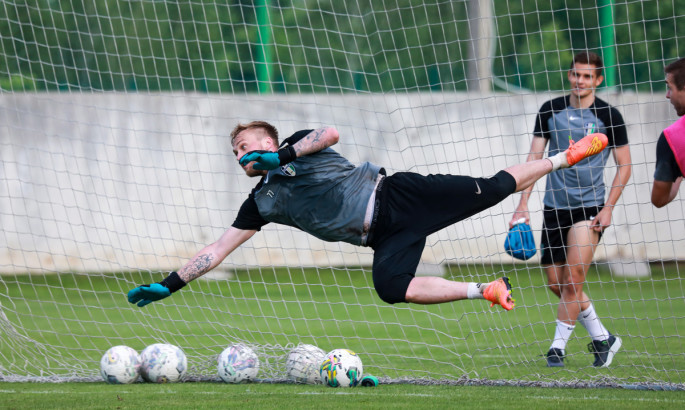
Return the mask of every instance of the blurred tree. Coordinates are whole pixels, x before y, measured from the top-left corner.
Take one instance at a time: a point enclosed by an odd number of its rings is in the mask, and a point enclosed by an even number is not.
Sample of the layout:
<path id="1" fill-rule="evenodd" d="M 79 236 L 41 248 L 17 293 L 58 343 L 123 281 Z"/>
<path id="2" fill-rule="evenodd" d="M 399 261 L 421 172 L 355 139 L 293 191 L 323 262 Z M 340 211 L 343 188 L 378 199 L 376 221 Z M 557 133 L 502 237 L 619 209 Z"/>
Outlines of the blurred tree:
<path id="1" fill-rule="evenodd" d="M 547 81 L 535 73 L 536 68 L 548 63 L 556 48 L 562 69 L 566 69 L 573 54 L 583 50 L 601 52 L 599 16 L 596 0 L 560 0 L 536 1 L 503 1 L 494 3 L 495 22 L 497 30 L 498 44 L 494 59 L 494 74 L 509 84 L 537 91 L 546 90 L 558 90 L 558 76 L 551 72 Z M 614 25 L 618 71 L 618 87 L 623 90 L 651 91 L 654 83 L 663 84 L 663 65 L 685 54 L 685 42 L 677 40 L 683 36 L 677 31 L 685 22 L 685 0 L 651 0 L 641 1 L 615 0 L 614 5 Z M 556 32 L 557 45 L 550 41 L 551 30 Z M 535 42 L 545 44 L 545 48 L 536 48 Z M 543 41 L 529 39 L 541 35 Z"/>
<path id="2" fill-rule="evenodd" d="M 0 7 L 0 82 L 3 90 L 90 90 L 187 91 L 238 93 L 257 92 L 256 57 L 258 39 L 256 11 L 254 0 L 221 2 L 214 0 L 67 0 L 15 0 Z M 274 92 L 392 92 L 466 89 L 466 60 L 468 56 L 469 28 L 465 1 L 427 0 L 360 0 L 353 2 L 326 0 L 270 0 Z M 586 49 L 600 51 L 599 20 L 596 0 L 512 0 L 492 2 L 496 35 L 492 57 L 493 75 L 509 84 L 538 91 L 563 89 L 564 73 L 574 52 Z M 685 41 L 680 40 L 685 22 L 685 0 L 614 0 L 614 19 L 619 87 L 624 90 L 663 89 L 663 64 L 685 54 Z"/>

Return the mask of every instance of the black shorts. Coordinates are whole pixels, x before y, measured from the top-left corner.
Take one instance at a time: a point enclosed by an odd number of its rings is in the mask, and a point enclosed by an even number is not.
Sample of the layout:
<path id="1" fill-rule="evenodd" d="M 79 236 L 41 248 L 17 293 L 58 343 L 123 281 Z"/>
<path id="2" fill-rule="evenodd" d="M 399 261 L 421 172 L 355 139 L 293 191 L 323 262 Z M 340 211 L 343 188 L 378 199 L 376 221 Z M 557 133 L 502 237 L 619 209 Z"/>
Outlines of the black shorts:
<path id="1" fill-rule="evenodd" d="M 514 192 L 516 188 L 516 182 L 511 174 L 503 171 L 490 178 L 475 178 L 467 176 L 441 175 L 431 175 L 425 176 L 413 173 L 398 173 L 385 178 L 377 195 L 379 211 L 377 222 L 374 226 L 368 245 L 374 249 L 373 274 L 374 285 L 381 299 L 389 303 L 403 302 L 409 283 L 413 278 L 425 245 L 427 236 L 495 205 Z"/>
<path id="2" fill-rule="evenodd" d="M 579 222 L 592 220 L 600 211 L 604 205 L 591 207 L 570 209 L 557 209 L 545 207 L 543 213 L 543 224 L 541 238 L 541 264 L 546 265 L 565 262 L 567 258 L 566 251 L 567 247 L 566 244 L 569 231 L 572 225 Z"/>

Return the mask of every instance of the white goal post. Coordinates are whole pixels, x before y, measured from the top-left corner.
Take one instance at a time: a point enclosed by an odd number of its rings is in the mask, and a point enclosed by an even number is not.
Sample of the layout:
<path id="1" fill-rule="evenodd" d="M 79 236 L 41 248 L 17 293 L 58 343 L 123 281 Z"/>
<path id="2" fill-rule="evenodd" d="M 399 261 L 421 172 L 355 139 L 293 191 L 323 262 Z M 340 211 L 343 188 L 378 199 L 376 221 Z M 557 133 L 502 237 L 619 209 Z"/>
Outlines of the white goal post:
<path id="1" fill-rule="evenodd" d="M 682 261 L 685 257 L 685 216 L 681 196 L 660 210 L 650 204 L 657 138 L 677 117 L 664 95 L 662 70 L 648 78 L 637 72 L 643 68 L 652 72 L 685 53 L 681 31 L 659 33 L 659 20 L 638 15 L 632 2 L 602 5 L 581 13 L 575 1 L 554 1 L 550 9 L 533 9 L 518 2 L 403 0 L 392 2 L 263 2 L 256 5 L 232 5 L 211 1 L 170 3 L 144 0 L 137 2 L 75 2 L 71 9 L 4 3 L 0 8 L 0 351 L 0 381 L 99 381 L 98 360 L 109 347 L 122 343 L 140 351 L 149 344 L 163 342 L 181 346 L 189 360 L 188 380 L 218 380 L 215 357 L 228 345 L 239 342 L 251 345 L 261 358 L 260 381 L 285 381 L 285 356 L 298 343 L 311 343 L 324 349 L 351 348 L 361 355 L 365 369 L 383 382 L 685 388 L 685 371 Z M 389 174 L 402 171 L 488 176 L 527 159 L 535 116 L 543 102 L 567 92 L 563 80 L 572 53 L 588 48 L 612 56 L 612 87 L 601 87 L 598 96 L 618 108 L 626 120 L 632 156 L 632 176 L 613 212 L 612 226 L 602 237 L 585 288 L 607 326 L 623 338 L 623 347 L 610 369 L 594 369 L 585 347 L 590 338 L 579 326 L 569 344 L 569 365 L 560 371 L 547 369 L 543 358 L 552 337 L 558 300 L 548 289 L 538 256 L 517 264 L 502 247 L 519 195 L 429 237 L 419 274 L 442 275 L 451 280 L 485 282 L 504 274 L 512 278 L 517 307 L 509 313 L 478 300 L 433 306 L 387 305 L 376 296 L 371 279 L 372 250 L 339 243 L 327 243 L 288 227 L 270 224 L 225 260 L 219 268 L 166 299 L 141 309 L 126 302 L 126 292 L 139 284 L 158 282 L 229 228 L 256 180 L 247 178 L 232 153 L 229 133 L 236 123 L 262 119 L 275 125 L 284 139 L 295 131 L 327 125 L 337 127 L 341 141 L 333 148 L 355 163 L 369 161 L 385 167 Z M 539 246 L 544 181 L 539 181 L 530 199 L 532 226 Z M 603 41 L 605 7 L 614 7 L 615 44 Z M 649 43 L 674 44 L 673 54 L 636 56 Z M 642 25 L 644 40 L 622 44 L 629 23 Z M 684 22 L 683 12 L 674 5 L 660 16 L 662 23 Z M 523 14 L 537 18 L 536 29 L 515 30 Z M 615 168 L 611 159 L 603 177 L 610 186 Z M 588 31 L 582 44 L 574 30 Z"/>

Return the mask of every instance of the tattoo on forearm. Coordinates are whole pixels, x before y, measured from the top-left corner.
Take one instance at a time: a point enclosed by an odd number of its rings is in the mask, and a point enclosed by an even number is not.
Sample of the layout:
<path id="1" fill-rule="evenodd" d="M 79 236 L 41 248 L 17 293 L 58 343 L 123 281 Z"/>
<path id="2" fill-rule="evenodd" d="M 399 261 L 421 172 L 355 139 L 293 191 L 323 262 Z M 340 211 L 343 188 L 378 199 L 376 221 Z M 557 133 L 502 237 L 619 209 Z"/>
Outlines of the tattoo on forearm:
<path id="1" fill-rule="evenodd" d="M 196 257 L 188 264 L 181 269 L 178 273 L 181 279 L 187 283 L 201 276 L 208 271 L 215 257 L 211 254 L 203 254 Z"/>
<path id="2" fill-rule="evenodd" d="M 324 127 L 314 131 L 314 134 L 311 139 L 311 143 L 314 144 L 319 142 L 323 134 L 327 131 L 328 127 Z"/>
<path id="3" fill-rule="evenodd" d="M 294 146 L 298 154 L 312 150 L 322 149 L 321 145 L 320 147 L 323 136 L 327 131 L 330 127 L 324 127 L 315 130 L 310 133 Z"/>

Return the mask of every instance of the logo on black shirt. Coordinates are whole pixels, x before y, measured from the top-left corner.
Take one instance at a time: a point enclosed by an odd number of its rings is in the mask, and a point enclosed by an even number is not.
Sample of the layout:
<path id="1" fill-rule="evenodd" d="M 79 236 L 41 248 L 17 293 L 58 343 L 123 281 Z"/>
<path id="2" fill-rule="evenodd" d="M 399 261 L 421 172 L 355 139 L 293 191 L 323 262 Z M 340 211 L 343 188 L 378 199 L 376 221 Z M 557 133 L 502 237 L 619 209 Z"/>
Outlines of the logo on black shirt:
<path id="1" fill-rule="evenodd" d="M 286 164 L 281 167 L 281 171 L 287 176 L 291 176 L 292 177 L 296 175 L 296 171 L 294 165 L 291 163 L 287 163 L 289 164 Z"/>

